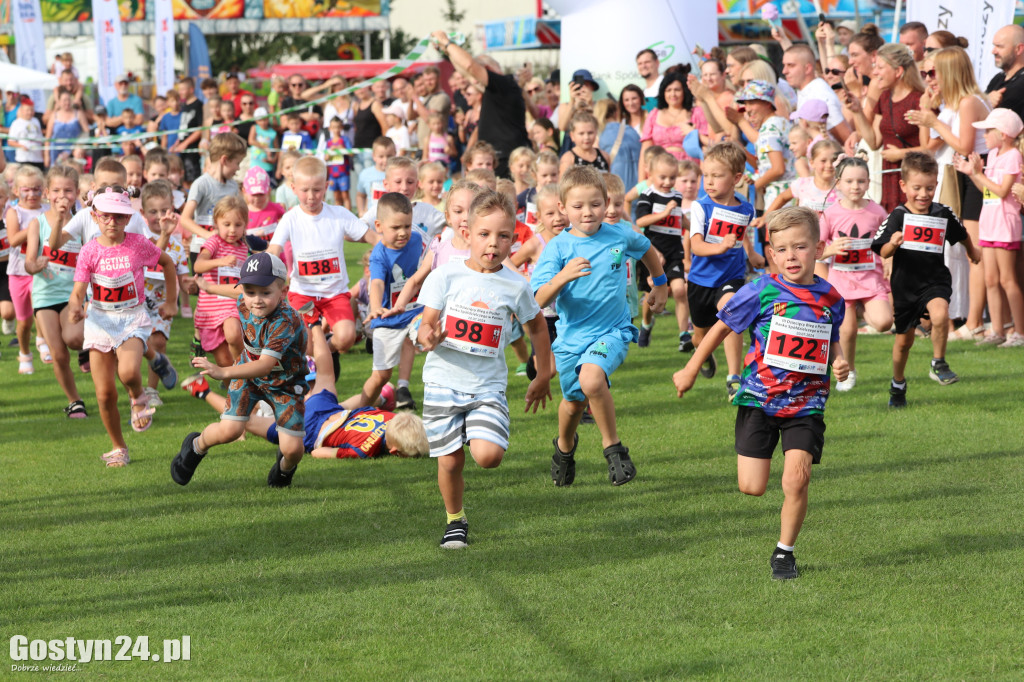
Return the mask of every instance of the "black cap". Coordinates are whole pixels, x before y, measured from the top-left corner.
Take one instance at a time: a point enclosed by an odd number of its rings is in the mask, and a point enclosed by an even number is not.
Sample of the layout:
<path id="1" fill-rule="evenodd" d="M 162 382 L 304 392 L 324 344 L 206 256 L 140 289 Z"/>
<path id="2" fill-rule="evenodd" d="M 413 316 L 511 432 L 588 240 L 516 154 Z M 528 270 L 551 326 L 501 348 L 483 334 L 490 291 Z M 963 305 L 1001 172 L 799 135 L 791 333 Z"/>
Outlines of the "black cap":
<path id="1" fill-rule="evenodd" d="M 269 286 L 277 279 L 285 280 L 287 276 L 287 269 L 279 257 L 266 252 L 251 254 L 246 260 L 241 270 L 239 284 L 248 284 L 258 286 Z"/>

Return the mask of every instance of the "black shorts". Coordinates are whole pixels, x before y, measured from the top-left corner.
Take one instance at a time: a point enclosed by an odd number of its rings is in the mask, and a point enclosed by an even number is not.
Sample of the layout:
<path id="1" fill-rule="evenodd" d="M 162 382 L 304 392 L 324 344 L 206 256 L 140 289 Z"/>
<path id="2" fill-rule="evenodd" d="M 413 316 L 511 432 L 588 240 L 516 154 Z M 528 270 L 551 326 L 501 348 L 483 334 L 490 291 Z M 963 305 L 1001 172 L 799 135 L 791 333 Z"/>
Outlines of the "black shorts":
<path id="1" fill-rule="evenodd" d="M 544 318 L 546 323 L 549 335 L 549 340 L 552 345 L 557 337 L 556 324 L 559 318 L 558 316 L 553 317 L 549 317 L 545 316 Z"/>
<path id="2" fill-rule="evenodd" d="M 983 193 L 974 183 L 969 176 L 957 171 L 958 184 L 961 201 L 961 207 L 960 216 L 961 221 L 975 221 L 979 220 L 980 215 L 983 204 Z M 987 158 L 987 154 L 981 156 L 984 165 Z"/>
<path id="3" fill-rule="evenodd" d="M 687 293 L 690 307 L 690 316 L 695 327 L 704 328 L 711 328 L 717 321 L 718 303 L 725 294 L 733 294 L 745 284 L 745 280 L 737 278 L 729 281 L 718 287 L 706 287 L 692 282 L 688 283 Z"/>
<path id="4" fill-rule="evenodd" d="M 190 151 L 181 155 L 183 167 L 184 181 L 189 185 L 199 178 L 202 173 L 200 159 L 200 155 L 194 151 Z"/>
<path id="5" fill-rule="evenodd" d="M 664 270 L 669 282 L 679 279 L 686 281 L 685 270 L 682 258 L 668 261 L 666 261 Z"/>
<path id="6" fill-rule="evenodd" d="M 41 311 L 54 311 L 59 315 L 67 306 L 69 302 L 65 300 L 65 302 L 55 304 L 36 308 L 33 309 L 33 315 L 34 315 Z"/>
<path id="7" fill-rule="evenodd" d="M 9 289 L 8 276 L 6 272 L 7 261 L 2 261 L 0 264 L 0 302 L 6 301 L 7 302 L 11 302 L 12 300 Z"/>
<path id="8" fill-rule="evenodd" d="M 741 405 L 738 409 L 735 427 L 735 447 L 738 455 L 760 459 L 771 459 L 781 435 L 783 454 L 790 450 L 803 450 L 812 454 L 812 464 L 820 463 L 824 442 L 825 426 L 823 415 L 817 414 L 801 417 L 775 417 L 766 415 L 764 411 L 758 408 Z"/>
<path id="9" fill-rule="evenodd" d="M 904 334 L 914 329 L 919 323 L 921 318 L 929 318 L 927 304 L 934 299 L 944 299 L 948 303 L 951 298 L 951 287 L 944 284 L 936 284 L 927 288 L 921 295 L 909 300 L 894 295 L 894 310 L 895 332 L 899 334 Z"/>

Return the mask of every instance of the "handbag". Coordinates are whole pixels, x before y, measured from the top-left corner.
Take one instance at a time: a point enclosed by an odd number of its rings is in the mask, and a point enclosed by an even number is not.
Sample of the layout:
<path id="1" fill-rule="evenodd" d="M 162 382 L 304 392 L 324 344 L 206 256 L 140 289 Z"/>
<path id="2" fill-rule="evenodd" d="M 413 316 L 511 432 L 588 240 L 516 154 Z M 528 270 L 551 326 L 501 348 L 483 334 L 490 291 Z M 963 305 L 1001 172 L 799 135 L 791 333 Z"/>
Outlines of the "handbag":
<path id="1" fill-rule="evenodd" d="M 624 132 L 627 125 L 625 122 L 620 121 L 618 133 L 614 144 L 609 154 L 609 166 L 613 163 L 618 153 L 624 137 Z"/>
<path id="2" fill-rule="evenodd" d="M 949 207 L 958 218 L 961 214 L 961 200 L 959 184 L 959 176 L 952 164 L 943 165 L 943 172 L 941 188 L 938 199 L 939 203 L 943 204 Z"/>

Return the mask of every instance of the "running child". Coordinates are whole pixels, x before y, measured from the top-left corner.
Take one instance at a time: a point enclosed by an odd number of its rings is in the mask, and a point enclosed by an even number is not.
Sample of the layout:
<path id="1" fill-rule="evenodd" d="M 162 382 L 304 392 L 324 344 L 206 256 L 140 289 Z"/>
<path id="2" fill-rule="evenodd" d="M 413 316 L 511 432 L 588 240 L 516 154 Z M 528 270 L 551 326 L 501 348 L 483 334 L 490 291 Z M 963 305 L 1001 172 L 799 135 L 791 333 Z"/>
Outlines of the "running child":
<path id="1" fill-rule="evenodd" d="M 689 274 L 688 297 L 694 329 L 693 343 L 699 345 L 704 336 L 718 321 L 718 312 L 745 283 L 748 257 L 755 268 L 764 267 L 764 259 L 754 251 L 747 230 L 755 213 L 751 205 L 736 196 L 734 189 L 742 177 L 746 159 L 746 152 L 736 143 L 722 142 L 706 150 L 703 165 L 703 178 L 706 195 L 692 204 L 690 219 L 690 237 L 692 262 Z M 726 383 L 730 403 L 740 388 L 740 370 L 743 351 L 741 335 L 726 336 L 724 343 L 728 370 Z M 713 354 L 708 353 L 700 374 L 709 379 L 716 375 L 717 363 Z"/>
<path id="2" fill-rule="evenodd" d="M 246 230 L 247 237 L 254 237 L 261 240 L 269 241 L 276 230 L 279 222 L 286 212 L 284 207 L 280 204 L 270 201 L 270 178 L 266 171 L 259 167 L 250 167 L 245 174 L 242 185 L 242 191 L 248 213 L 248 224 Z M 250 243 L 250 249 L 256 251 L 265 250 L 266 246 L 261 244 L 261 248 L 251 248 L 255 245 Z"/>
<path id="3" fill-rule="evenodd" d="M 84 244 L 79 255 L 74 276 L 75 283 L 69 303 L 69 321 L 75 323 L 85 319 L 83 348 L 90 351 L 91 371 L 102 421 L 114 448 L 102 456 L 108 467 L 122 467 L 130 462 L 129 452 L 122 433 L 115 377 L 119 379 L 129 394 L 131 402 L 131 426 L 138 433 L 151 427 L 154 409 L 148 405 L 148 398 L 143 391 L 139 368 L 152 327 L 141 295 L 144 290 L 144 269 L 160 264 L 166 279 L 167 300 L 161 305 L 160 316 L 170 320 L 176 311 L 177 290 L 174 261 L 142 235 L 126 232 L 125 228 L 133 211 L 128 193 L 121 187 L 99 188 L 93 200 L 91 210 L 94 220 L 102 226 L 99 236 Z M 87 285 L 92 288 L 92 297 L 86 314 L 84 306 Z"/>
<path id="4" fill-rule="evenodd" d="M 231 132 L 214 136 L 208 151 L 209 155 L 202 174 L 190 187 L 187 200 L 181 215 L 181 224 L 192 236 L 190 244 L 190 257 L 193 266 L 206 239 L 216 234 L 213 215 L 215 207 L 222 198 L 238 195 L 238 183 L 233 179 L 246 153 L 246 147 L 241 138 Z"/>
<path id="5" fill-rule="evenodd" d="M 558 336 L 553 348 L 563 396 L 559 409 L 558 437 L 554 440 L 551 474 L 556 486 L 569 486 L 575 478 L 575 452 L 578 441 L 577 428 L 588 402 L 601 434 L 603 451 L 612 485 L 624 485 L 636 476 L 636 468 L 618 437 L 610 381 L 611 375 L 625 359 L 629 344 L 637 340 L 638 330 L 631 324 L 626 296 L 625 258 L 642 259 L 653 277 L 653 289 L 647 300 L 657 314 L 664 307 L 668 291 L 668 280 L 662 269 L 657 252 L 646 237 L 632 230 L 604 223 L 608 195 L 600 173 L 592 167 L 571 168 L 559 183 L 560 208 L 566 215 L 571 227 L 549 243 L 535 269 L 530 282 L 540 307 L 555 303 L 559 318 L 556 324 Z M 542 346 L 537 346 L 537 358 L 544 358 Z"/>
<path id="6" fill-rule="evenodd" d="M 368 166 L 361 171 L 357 180 L 356 213 L 362 216 L 386 191 L 383 186 L 386 164 L 390 158 L 395 157 L 397 153 L 394 142 L 388 137 L 382 136 L 375 139 L 372 145 L 372 154 L 373 166 Z"/>
<path id="7" fill-rule="evenodd" d="M 569 124 L 569 135 L 573 146 L 561 157 L 559 171 L 560 178 L 573 166 L 592 166 L 600 171 L 610 171 L 610 163 L 605 152 L 597 147 L 597 120 L 589 111 L 579 111 L 571 117 Z"/>
<path id="8" fill-rule="evenodd" d="M 328 124 L 328 136 L 324 143 L 323 153 L 327 168 L 328 176 L 328 190 L 332 192 L 334 204 L 350 209 L 349 190 L 349 174 L 346 155 L 349 145 L 342 132 L 342 120 L 333 116 Z"/>
<path id="9" fill-rule="evenodd" d="M 419 179 L 416 162 L 408 157 L 395 156 L 389 159 L 386 164 L 383 187 L 386 192 L 396 192 L 403 195 L 412 202 L 412 225 L 420 234 L 423 244 L 429 244 L 446 227 L 443 213 L 424 201 L 412 201 L 416 194 Z M 374 203 L 360 219 L 372 230 L 377 219 L 376 206 Z"/>
<path id="10" fill-rule="evenodd" d="M 702 365 L 717 346 L 730 336 L 740 336 L 748 329 L 752 341 L 746 357 L 741 385 L 732 402 L 738 406 L 735 433 L 739 490 L 747 495 L 762 496 L 766 490 L 773 453 L 781 437 L 784 462 L 782 485 L 785 497 L 781 513 L 781 535 L 770 559 L 773 580 L 798 578 L 794 548 L 806 514 L 812 465 L 821 462 L 825 429 L 823 414 L 830 387 L 830 368 L 838 380 L 846 380 L 849 367 L 837 342 L 846 309 L 840 294 L 826 281 L 814 275 L 815 260 L 824 251 L 816 213 L 804 207 L 788 207 L 769 217 L 770 256 L 776 263 L 779 275 L 765 275 L 743 286 L 718 313 L 719 321 L 710 329 L 685 367 L 672 376 L 679 398 L 692 388 Z"/>
<path id="11" fill-rule="evenodd" d="M 68 401 L 64 411 L 69 418 L 86 418 L 87 412 L 78 392 L 70 362 L 69 345 L 76 351 L 81 349 L 82 339 L 75 326 L 68 324 L 68 304 L 74 284 L 74 274 L 81 243 L 69 242 L 60 250 L 53 251 L 47 246 L 51 231 L 60 231 L 69 218 L 77 196 L 78 175 L 74 168 L 66 165 L 54 165 L 47 174 L 46 183 L 46 199 L 50 206 L 27 225 L 27 246 L 24 265 L 27 273 L 33 275 L 32 300 L 36 325 L 45 340 L 53 361 L 54 374 Z"/>
<path id="12" fill-rule="evenodd" d="M 244 238 L 248 222 L 248 212 L 245 203 L 237 196 L 225 196 L 218 201 L 213 213 L 213 217 L 216 234 L 206 239 L 194 264 L 194 271 L 208 282 L 233 285 L 238 283 L 240 276 L 240 264 L 244 262 L 248 254 L 248 248 Z M 223 367 L 231 366 L 241 354 L 243 345 L 242 332 L 235 301 L 229 298 L 200 292 L 194 316 L 194 324 L 204 352 L 211 353 L 217 364 Z"/>
<path id="13" fill-rule="evenodd" d="M 158 180 L 167 180 L 169 171 L 168 157 L 166 153 L 161 150 L 153 150 L 146 154 L 144 162 L 143 185 Z"/>
<path id="14" fill-rule="evenodd" d="M 8 201 L 11 195 L 10 188 L 6 181 L 0 176 L 0 319 L 2 319 L 2 329 L 0 329 L 5 336 L 15 334 L 16 328 L 15 311 L 11 298 L 6 269 L 11 251 L 8 239 L 4 218 L 8 208 Z"/>
<path id="15" fill-rule="evenodd" d="M 293 172 L 295 163 L 303 157 L 299 152 L 291 150 L 281 152 L 279 159 L 279 172 L 278 176 L 281 181 L 275 192 L 274 198 L 275 202 L 283 206 L 286 211 L 291 209 L 298 205 L 298 199 L 292 189 L 293 179 Z"/>
<path id="16" fill-rule="evenodd" d="M 502 265 L 509 255 L 514 231 L 515 205 L 502 195 L 488 190 L 477 195 L 469 209 L 469 236 L 471 255 L 464 263 L 447 263 L 428 276 L 420 293 L 423 315 L 417 342 L 429 353 L 424 364 L 424 423 L 430 444 L 430 455 L 438 460 L 438 482 L 447 515 L 447 526 L 440 544 L 443 549 L 467 547 L 468 525 L 463 505 L 465 452 L 463 445 L 468 442 L 472 458 L 483 468 L 499 467 L 509 443 L 509 413 L 506 399 L 507 371 L 504 356 L 513 314 L 526 328 L 538 352 L 538 374 L 525 393 L 526 410 L 544 407 L 550 396 L 546 326 L 526 280 Z"/>
<path id="17" fill-rule="evenodd" d="M 447 178 L 446 166 L 436 162 L 429 162 L 420 165 L 418 172 L 418 190 L 417 195 L 418 199 L 441 211 L 443 207 L 443 193 Z"/>
<path id="18" fill-rule="evenodd" d="M 621 178 L 607 171 L 601 175 L 609 196 L 605 219 L 608 224 L 617 225 L 626 229 L 635 229 L 631 222 L 626 218 L 625 207 L 625 188 Z M 626 292 L 630 315 L 632 321 L 639 316 L 641 311 L 636 260 L 628 257 L 625 261 L 627 285 Z M 684 265 L 687 271 L 689 267 L 688 246 L 688 238 L 684 230 L 684 242 L 687 254 L 684 258 Z M 688 206 L 683 206 L 684 212 L 688 212 Z M 696 166 L 693 162 L 685 161 Z M 583 420 L 587 419 L 586 412 Z"/>
<path id="19" fill-rule="evenodd" d="M 250 130 L 248 142 L 249 146 L 248 152 L 250 161 L 250 167 L 257 166 L 269 174 L 274 172 L 277 159 L 277 131 L 272 127 L 268 111 L 263 107 L 258 107 L 254 112 L 255 123 Z"/>
<path id="20" fill-rule="evenodd" d="M 509 156 L 509 172 L 512 180 L 515 184 L 515 190 L 516 198 L 535 186 L 535 181 L 531 174 L 531 170 L 536 159 L 536 153 L 530 148 L 525 146 L 514 149 Z"/>
<path id="21" fill-rule="evenodd" d="M 893 259 L 890 281 L 894 301 L 895 337 L 893 352 L 893 376 L 890 388 L 889 407 L 901 408 L 906 406 L 907 383 L 904 372 L 915 337 L 915 329 L 920 319 L 926 317 L 931 320 L 933 355 L 928 376 L 942 385 L 954 384 L 960 378 L 950 369 L 945 357 L 948 329 L 948 306 L 951 295 L 951 275 L 943 260 L 944 245 L 963 242 L 969 259 L 977 265 L 982 256 L 960 221 L 948 207 L 933 201 L 937 183 L 938 165 L 932 156 L 918 152 L 909 152 L 901 162 L 900 187 L 908 199 L 889 215 L 876 232 L 871 247 L 876 254 Z"/>
<path id="22" fill-rule="evenodd" d="M 24 164 L 14 173 L 13 186 L 15 197 L 5 212 L 6 245 L 10 248 L 6 266 L 8 285 L 17 323 L 16 330 L 19 352 L 19 374 L 30 374 L 34 373 L 30 344 L 33 316 L 32 290 L 33 278 L 25 269 L 25 252 L 27 248 L 28 224 L 49 208 L 43 205 L 44 179 L 42 172 L 34 165 Z M 36 342 L 43 363 L 52 357 L 48 348 L 44 351 L 43 340 L 40 336 Z"/>
<path id="23" fill-rule="evenodd" d="M 272 407 L 279 440 L 277 457 L 267 477 L 269 487 L 288 487 L 304 452 L 305 427 L 304 423 L 307 365 L 305 354 L 308 338 L 306 328 L 299 315 L 287 302 L 285 286 L 287 271 L 282 260 L 266 252 L 250 255 L 244 263 L 239 281 L 242 291 L 236 303 L 242 325 L 246 350 L 231 367 L 220 367 L 201 357 L 193 358 L 193 366 L 202 370 L 201 374 L 217 380 L 229 380 L 227 401 L 219 421 L 209 425 L 201 432 L 188 433 L 171 464 L 171 478 L 181 486 L 189 484 L 197 468 L 212 447 L 233 442 L 243 435 L 258 402 L 264 401 Z M 326 175 L 325 171 L 321 194 L 325 191 Z"/>
<path id="24" fill-rule="evenodd" d="M 528 188 L 517 196 L 517 218 L 528 225 L 536 231 L 538 223 L 537 216 L 536 195 L 539 188 L 551 184 L 557 184 L 559 176 L 559 160 L 557 155 L 548 149 L 537 154 L 531 168 L 532 174 L 536 181 L 536 186 Z"/>
<path id="25" fill-rule="evenodd" d="M 881 259 L 876 257 L 871 248 L 873 236 L 888 215 L 880 205 L 865 197 L 869 187 L 869 171 L 867 163 L 859 157 L 846 157 L 839 163 L 836 172 L 840 200 L 824 210 L 820 217 L 821 239 L 827 244 L 822 258 L 834 258 L 828 279 L 846 302 L 845 317 L 840 329 L 840 341 L 843 353 L 849 365 L 848 379 L 836 383 L 835 390 L 842 392 L 850 390 L 856 385 L 855 355 L 858 330 L 858 307 L 862 305 L 864 319 L 880 333 L 889 331 L 893 322 L 893 312 L 889 300 L 890 286 L 884 275 Z"/>

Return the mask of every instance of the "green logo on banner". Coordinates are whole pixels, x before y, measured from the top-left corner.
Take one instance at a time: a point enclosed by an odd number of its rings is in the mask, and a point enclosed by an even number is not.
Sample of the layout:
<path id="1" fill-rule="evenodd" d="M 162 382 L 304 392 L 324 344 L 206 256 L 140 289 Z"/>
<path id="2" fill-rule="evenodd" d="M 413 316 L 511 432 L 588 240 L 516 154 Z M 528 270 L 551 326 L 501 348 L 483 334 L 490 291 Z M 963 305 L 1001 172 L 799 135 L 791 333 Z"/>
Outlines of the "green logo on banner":
<path id="1" fill-rule="evenodd" d="M 664 63 L 670 59 L 671 59 L 674 54 L 675 48 L 673 45 L 664 45 L 664 41 L 658 41 L 647 48 L 653 50 L 658 56 L 661 63 Z"/>

